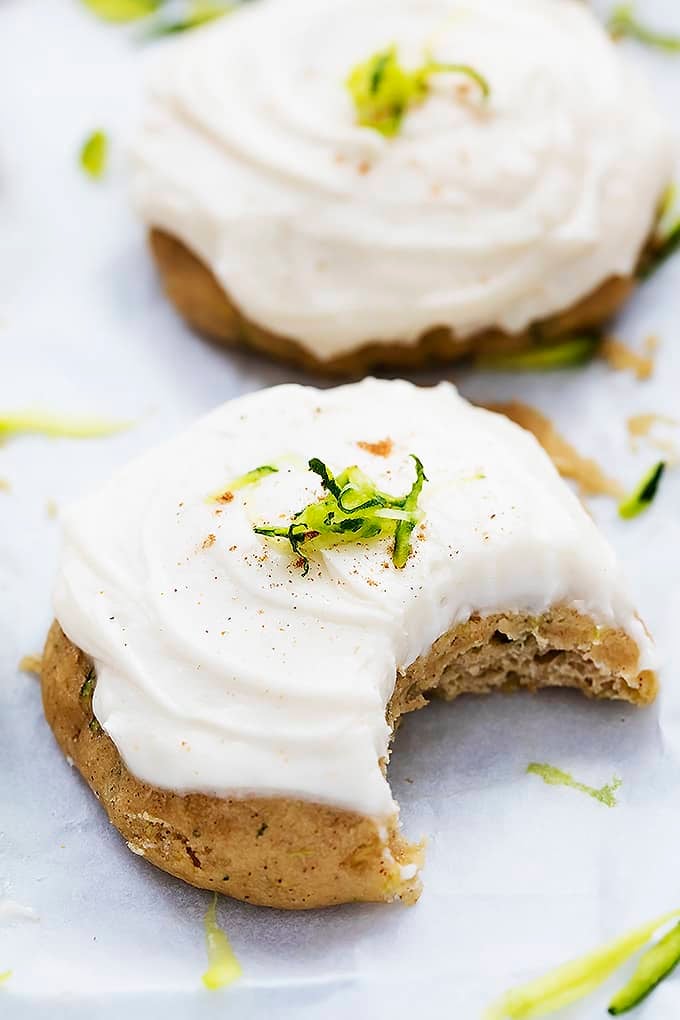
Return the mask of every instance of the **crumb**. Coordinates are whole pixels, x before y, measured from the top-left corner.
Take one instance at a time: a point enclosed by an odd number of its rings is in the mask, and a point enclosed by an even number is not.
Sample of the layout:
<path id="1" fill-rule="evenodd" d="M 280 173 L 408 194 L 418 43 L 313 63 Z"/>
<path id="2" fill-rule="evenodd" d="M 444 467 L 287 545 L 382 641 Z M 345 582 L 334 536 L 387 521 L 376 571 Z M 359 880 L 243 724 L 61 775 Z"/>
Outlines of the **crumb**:
<path id="1" fill-rule="evenodd" d="M 625 493 L 619 483 L 606 475 L 596 461 L 584 457 L 569 443 L 560 434 L 549 419 L 533 407 L 517 401 L 484 405 L 488 409 L 505 415 L 517 424 L 533 434 L 550 457 L 562 477 L 573 479 L 578 485 L 582 495 L 607 495 L 618 499 Z"/>
<path id="2" fill-rule="evenodd" d="M 606 336 L 599 348 L 599 355 L 614 371 L 629 371 L 640 381 L 648 380 L 652 376 L 654 369 L 654 354 L 658 347 L 658 337 L 650 336 L 645 341 L 642 354 L 634 350 L 613 336 Z"/>
<path id="3" fill-rule="evenodd" d="M 356 445 L 360 448 L 370 453 L 375 456 L 386 457 L 392 452 L 394 444 L 390 437 L 375 442 L 363 441 L 357 441 Z"/>
<path id="4" fill-rule="evenodd" d="M 627 426 L 632 452 L 638 452 L 640 440 L 644 438 L 652 446 L 663 452 L 671 463 L 676 463 L 680 457 L 680 451 L 677 445 L 669 438 L 664 438 L 653 435 L 652 430 L 657 424 L 671 427 L 680 425 L 680 421 L 664 414 L 650 413 L 643 413 L 627 418 Z"/>
<path id="5" fill-rule="evenodd" d="M 40 655 L 31 655 L 27 655 L 22 658 L 17 668 L 22 672 L 34 675 L 40 678 L 42 666 L 42 659 Z"/>

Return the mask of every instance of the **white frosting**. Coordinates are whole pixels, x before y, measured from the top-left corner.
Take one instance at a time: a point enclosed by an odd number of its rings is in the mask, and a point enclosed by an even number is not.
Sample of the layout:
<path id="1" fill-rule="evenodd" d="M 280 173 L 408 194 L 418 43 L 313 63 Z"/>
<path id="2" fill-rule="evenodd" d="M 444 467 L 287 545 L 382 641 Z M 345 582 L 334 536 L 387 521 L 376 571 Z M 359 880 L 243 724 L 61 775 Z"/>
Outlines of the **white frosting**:
<path id="1" fill-rule="evenodd" d="M 669 134 L 642 82 L 581 0 L 261 0 L 167 48 L 152 77 L 149 111 L 134 148 L 134 193 L 143 220 L 178 237 L 208 264 L 247 317 L 272 331 L 298 339 L 319 358 L 332 358 L 371 340 L 412 342 L 430 327 L 448 325 L 461 337 L 495 325 L 513 333 L 574 304 L 613 274 L 630 274 L 651 228 L 660 195 L 673 174 Z M 429 98 L 405 117 L 401 133 L 393 140 L 355 124 L 355 109 L 343 82 L 352 66 L 394 42 L 406 67 L 418 66 L 428 45 L 439 60 L 469 63 L 488 78 L 492 96 L 482 104 L 476 89 L 460 76 L 433 75 Z"/>
<path id="2" fill-rule="evenodd" d="M 384 714 L 397 673 L 427 651 L 437 637 L 472 614 L 512 610 L 540 613 L 557 602 L 572 605 L 604 625 L 619 625 L 636 639 L 648 664 L 649 642 L 622 585 L 613 552 L 533 437 L 505 418 L 468 405 L 447 382 L 431 389 L 373 379 L 327 391 L 289 385 L 257 392 L 224 405 L 177 438 L 140 458 L 65 515 L 63 552 L 56 592 L 56 615 L 67 635 L 94 659 L 98 676 L 93 709 L 132 772 L 147 783 L 173 790 L 228 794 L 288 795 L 348 808 L 383 819 L 396 808 L 378 762 L 386 755 L 389 733 Z M 410 452 L 420 455 L 429 478 L 420 497 L 425 523 L 404 570 L 392 566 L 388 539 L 341 546 L 315 553 L 305 578 L 286 544 L 255 535 L 252 522 L 281 523 L 322 491 L 307 467 L 309 457 L 320 456 L 336 473 L 355 462 L 387 492 L 407 492 L 415 475 Z M 247 471 L 274 460 L 282 470 L 234 493 L 234 500 L 218 507 L 206 498 Z M 395 444 L 388 457 L 371 454 L 356 444 L 389 438 Z"/>

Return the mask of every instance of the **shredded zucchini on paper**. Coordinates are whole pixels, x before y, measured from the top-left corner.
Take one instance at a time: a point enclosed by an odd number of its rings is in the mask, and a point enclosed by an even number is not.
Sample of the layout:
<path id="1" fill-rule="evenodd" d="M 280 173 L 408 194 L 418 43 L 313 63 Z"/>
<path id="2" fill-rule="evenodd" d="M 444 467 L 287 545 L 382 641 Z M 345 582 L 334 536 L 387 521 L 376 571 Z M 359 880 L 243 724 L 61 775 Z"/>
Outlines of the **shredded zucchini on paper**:
<path id="1" fill-rule="evenodd" d="M 242 969 L 232 949 L 226 934 L 219 926 L 216 915 L 217 895 L 214 894 L 212 901 L 206 913 L 204 923 L 209 966 L 202 976 L 202 981 L 205 987 L 210 990 L 215 990 L 228 986 L 242 976 Z"/>
<path id="2" fill-rule="evenodd" d="M 589 953 L 559 967 L 545 975 L 507 992 L 485 1012 L 483 1020 L 528 1020 L 532 1018 L 546 1016 L 586 996 L 595 990 L 617 969 L 648 942 L 657 930 L 670 921 L 680 917 L 680 909 L 676 909 L 658 917 Z"/>

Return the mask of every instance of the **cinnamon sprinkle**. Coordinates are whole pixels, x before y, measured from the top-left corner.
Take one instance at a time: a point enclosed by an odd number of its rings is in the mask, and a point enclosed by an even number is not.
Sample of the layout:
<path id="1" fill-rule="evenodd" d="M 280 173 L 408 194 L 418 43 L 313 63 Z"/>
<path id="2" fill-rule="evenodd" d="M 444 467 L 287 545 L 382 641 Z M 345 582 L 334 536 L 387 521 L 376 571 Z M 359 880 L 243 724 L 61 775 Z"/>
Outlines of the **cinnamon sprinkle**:
<path id="1" fill-rule="evenodd" d="M 386 438 L 377 442 L 359 441 L 355 444 L 360 448 L 370 453 L 375 456 L 386 457 L 392 452 L 394 444 L 392 438 Z"/>
<path id="2" fill-rule="evenodd" d="M 215 534 L 211 533 L 204 539 L 201 545 L 201 549 L 207 549 L 214 545 L 216 538 Z"/>

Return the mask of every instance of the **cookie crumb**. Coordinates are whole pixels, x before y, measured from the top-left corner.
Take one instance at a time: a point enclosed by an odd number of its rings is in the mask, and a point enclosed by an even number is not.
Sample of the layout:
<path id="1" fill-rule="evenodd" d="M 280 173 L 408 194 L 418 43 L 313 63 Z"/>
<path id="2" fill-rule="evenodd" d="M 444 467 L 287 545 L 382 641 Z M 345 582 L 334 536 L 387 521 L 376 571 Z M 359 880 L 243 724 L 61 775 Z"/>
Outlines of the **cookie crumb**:
<path id="1" fill-rule="evenodd" d="M 34 675 L 39 678 L 41 677 L 42 661 L 42 657 L 39 655 L 25 655 L 20 661 L 18 668 L 22 672 Z"/>

